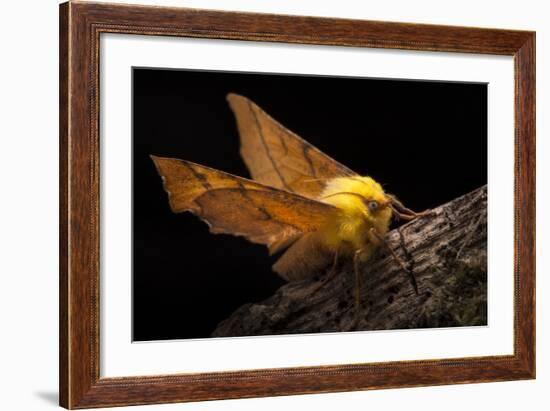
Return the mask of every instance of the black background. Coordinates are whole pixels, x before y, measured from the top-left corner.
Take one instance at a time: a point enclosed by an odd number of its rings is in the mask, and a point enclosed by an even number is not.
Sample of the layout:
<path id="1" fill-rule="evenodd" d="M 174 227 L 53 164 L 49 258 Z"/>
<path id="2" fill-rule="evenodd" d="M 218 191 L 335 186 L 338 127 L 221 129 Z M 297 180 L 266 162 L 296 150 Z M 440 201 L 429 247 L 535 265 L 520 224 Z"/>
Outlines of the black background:
<path id="1" fill-rule="evenodd" d="M 420 210 L 436 206 L 487 183 L 487 85 L 479 84 L 295 76 L 198 71 L 183 71 L 134 68 L 133 73 L 133 236 L 134 241 L 133 278 L 133 334 L 136 341 L 208 337 L 216 325 L 244 303 L 261 301 L 272 294 L 284 282 L 270 270 L 274 259 L 268 256 L 266 248 L 232 236 L 210 234 L 205 223 L 188 213 L 178 214 L 171 213 L 161 181 L 150 158 L 149 154 L 186 159 L 234 174 L 250 177 L 239 155 L 238 134 L 234 118 L 225 99 L 226 93 L 235 92 L 251 99 L 282 124 L 359 174 L 372 176 L 410 208 Z"/>

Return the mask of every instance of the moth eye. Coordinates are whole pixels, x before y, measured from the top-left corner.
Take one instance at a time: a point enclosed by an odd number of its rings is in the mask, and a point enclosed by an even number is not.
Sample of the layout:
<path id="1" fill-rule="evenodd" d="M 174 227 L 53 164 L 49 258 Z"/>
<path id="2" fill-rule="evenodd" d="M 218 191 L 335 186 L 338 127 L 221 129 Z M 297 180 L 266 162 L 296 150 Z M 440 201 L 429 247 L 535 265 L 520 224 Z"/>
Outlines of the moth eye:
<path id="1" fill-rule="evenodd" d="M 375 211 L 377 210 L 379 206 L 378 202 L 373 200 L 368 202 L 368 207 L 370 211 Z"/>

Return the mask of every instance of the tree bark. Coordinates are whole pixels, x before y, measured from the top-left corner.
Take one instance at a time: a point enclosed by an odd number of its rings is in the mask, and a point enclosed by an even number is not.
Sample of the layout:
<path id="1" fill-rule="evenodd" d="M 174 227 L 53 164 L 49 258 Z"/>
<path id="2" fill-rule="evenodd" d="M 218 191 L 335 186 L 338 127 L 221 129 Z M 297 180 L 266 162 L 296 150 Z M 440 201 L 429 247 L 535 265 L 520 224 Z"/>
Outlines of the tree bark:
<path id="1" fill-rule="evenodd" d="M 319 277 L 284 285 L 271 297 L 259 303 L 243 305 L 228 318 L 220 323 L 212 335 L 216 337 L 331 332 L 350 330 L 380 330 L 487 325 L 487 188 L 484 186 L 434 209 L 431 215 L 414 220 L 388 233 L 385 240 L 409 269 L 406 273 L 395 259 L 382 248 L 375 257 L 361 268 L 362 284 L 360 291 L 362 303 L 359 312 L 359 321 L 355 323 L 354 289 L 355 285 L 353 263 L 344 260 L 338 268 L 339 273 L 312 296 L 312 291 L 324 276 L 323 272 Z M 418 295 L 413 285 L 416 280 L 418 288 Z"/>

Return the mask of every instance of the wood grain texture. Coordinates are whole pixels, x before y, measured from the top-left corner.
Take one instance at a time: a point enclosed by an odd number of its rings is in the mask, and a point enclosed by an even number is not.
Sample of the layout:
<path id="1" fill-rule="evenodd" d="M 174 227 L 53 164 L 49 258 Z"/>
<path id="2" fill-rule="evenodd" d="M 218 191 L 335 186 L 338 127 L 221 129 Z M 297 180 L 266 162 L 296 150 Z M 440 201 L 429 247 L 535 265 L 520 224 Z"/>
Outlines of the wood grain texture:
<path id="1" fill-rule="evenodd" d="M 527 370 L 535 377 L 535 270 L 535 225 L 536 211 L 535 172 L 536 168 L 535 161 L 535 33 L 530 37 L 515 54 L 515 74 L 516 78 L 515 109 L 516 122 L 515 175 L 515 287 L 515 334 L 517 350 L 516 354 Z"/>
<path id="2" fill-rule="evenodd" d="M 321 18 L 237 13 L 171 8 L 70 2 L 60 6 L 60 340 L 60 405 L 69 408 L 79 408 L 311 393 L 534 378 L 535 373 L 535 320 L 534 316 L 535 276 L 535 38 L 534 32 Z M 285 42 L 292 43 L 494 54 L 514 56 L 516 83 L 515 125 L 516 135 L 515 208 L 515 353 L 510 356 L 316 367 L 146 377 L 100 378 L 99 369 L 99 133 L 99 58 L 100 34 L 106 32 L 135 34 Z"/>
<path id="3" fill-rule="evenodd" d="M 69 159 L 68 152 L 68 110 L 69 106 L 68 83 L 69 62 L 68 57 L 68 3 L 60 5 L 59 28 L 59 99 L 60 103 L 59 112 L 59 223 L 59 301 L 60 308 L 59 319 L 59 400 L 61 405 L 69 404 L 69 361 L 69 348 L 68 343 L 69 339 L 68 316 L 69 293 L 68 282 L 68 220 L 69 216 L 68 199 L 68 163 Z"/>

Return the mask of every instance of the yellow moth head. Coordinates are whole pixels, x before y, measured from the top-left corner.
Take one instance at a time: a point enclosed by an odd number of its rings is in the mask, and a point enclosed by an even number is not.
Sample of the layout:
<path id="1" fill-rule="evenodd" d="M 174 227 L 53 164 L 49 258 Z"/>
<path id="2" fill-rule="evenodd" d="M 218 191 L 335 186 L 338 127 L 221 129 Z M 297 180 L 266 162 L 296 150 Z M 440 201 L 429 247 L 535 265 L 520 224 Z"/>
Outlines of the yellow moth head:
<path id="1" fill-rule="evenodd" d="M 326 185 L 323 192 L 320 197 L 320 200 L 335 206 L 345 213 L 363 217 L 381 231 L 386 231 L 389 225 L 392 216 L 391 201 L 386 195 L 381 185 L 370 177 L 352 176 L 354 177 L 340 177 L 329 180 Z"/>

